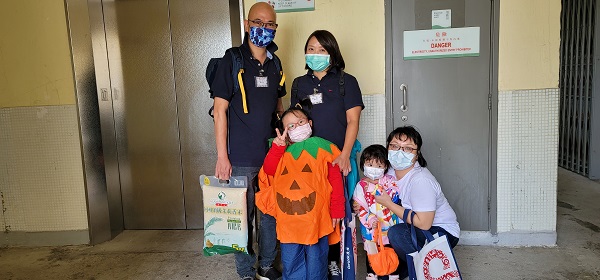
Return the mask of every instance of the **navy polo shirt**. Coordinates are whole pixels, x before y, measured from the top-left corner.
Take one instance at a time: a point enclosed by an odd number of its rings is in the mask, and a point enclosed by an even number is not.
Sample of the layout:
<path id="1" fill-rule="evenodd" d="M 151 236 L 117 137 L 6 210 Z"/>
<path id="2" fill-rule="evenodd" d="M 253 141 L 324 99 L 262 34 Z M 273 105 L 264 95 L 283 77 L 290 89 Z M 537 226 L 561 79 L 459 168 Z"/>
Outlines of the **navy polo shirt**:
<path id="1" fill-rule="evenodd" d="M 228 116 L 228 155 L 232 166 L 251 167 L 258 167 L 262 166 L 268 147 L 268 140 L 274 133 L 271 123 L 272 116 L 276 109 L 278 98 L 286 94 L 284 85 L 279 91 L 280 76 L 272 54 L 278 49 L 274 42 L 267 46 L 268 55 L 263 65 L 257 60 L 253 58 L 248 43 L 247 33 L 244 42 L 240 47 L 242 52 L 244 73 L 242 74 L 246 97 L 248 113 L 244 113 L 241 92 L 233 93 L 233 86 L 234 81 L 232 74 L 233 63 L 230 54 L 224 55 L 220 63 L 211 87 L 215 97 L 222 98 L 229 101 Z M 268 76 L 268 87 L 257 87 L 256 78 L 260 76 Z"/>
<path id="2" fill-rule="evenodd" d="M 345 96 L 341 96 L 339 83 L 340 77 L 340 72 L 334 67 L 320 80 L 313 75 L 313 71 L 309 70 L 307 74 L 298 78 L 298 91 L 297 96 L 291 96 L 291 105 L 294 106 L 298 101 L 309 97 L 308 96 L 315 93 L 315 89 L 322 94 L 322 103 L 318 104 L 313 104 L 310 114 L 313 121 L 313 136 L 317 136 L 333 142 L 340 150 L 343 149 L 347 124 L 346 111 L 357 106 L 364 108 L 364 104 L 362 100 L 362 95 L 356 78 L 348 73 L 344 73 Z"/>

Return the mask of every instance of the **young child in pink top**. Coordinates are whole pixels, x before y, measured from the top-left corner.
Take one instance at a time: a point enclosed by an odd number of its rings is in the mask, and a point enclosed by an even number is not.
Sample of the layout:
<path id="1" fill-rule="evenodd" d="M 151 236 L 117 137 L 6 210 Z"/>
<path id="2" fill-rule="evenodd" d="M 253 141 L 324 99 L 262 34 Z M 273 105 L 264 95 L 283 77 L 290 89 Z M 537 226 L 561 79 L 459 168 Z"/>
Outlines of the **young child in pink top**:
<path id="1" fill-rule="evenodd" d="M 398 216 L 385 207 L 375 202 L 375 195 L 384 191 L 391 197 L 393 202 L 399 204 L 399 190 L 394 176 L 385 174 L 390 165 L 387 159 L 388 150 L 382 145 L 371 145 L 363 150 L 360 159 L 360 167 L 365 176 L 358 182 L 353 195 L 354 203 L 354 211 L 356 212 L 361 223 L 361 234 L 368 254 L 372 254 L 377 252 L 376 246 L 377 240 L 373 239 L 377 226 L 381 227 L 383 245 L 388 245 L 387 230 L 393 225 L 397 224 L 400 220 Z M 377 279 L 367 260 L 367 280 Z M 388 279 L 398 279 L 398 275 L 390 275 Z"/>

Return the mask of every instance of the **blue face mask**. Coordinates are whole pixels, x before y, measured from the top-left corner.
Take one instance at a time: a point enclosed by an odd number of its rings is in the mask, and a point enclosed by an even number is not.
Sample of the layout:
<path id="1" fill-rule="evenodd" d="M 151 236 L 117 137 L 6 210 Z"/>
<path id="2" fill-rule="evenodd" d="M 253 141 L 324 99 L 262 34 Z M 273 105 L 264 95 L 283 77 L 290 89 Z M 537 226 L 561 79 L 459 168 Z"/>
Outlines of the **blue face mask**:
<path id="1" fill-rule="evenodd" d="M 330 65 L 330 55 L 318 54 L 305 54 L 305 57 L 306 63 L 311 70 L 318 72 L 323 71 L 329 67 Z"/>
<path id="2" fill-rule="evenodd" d="M 404 170 L 412 166 L 413 164 L 413 160 L 415 156 L 414 154 L 405 152 L 401 150 L 396 151 L 392 150 L 388 150 L 388 159 L 393 169 L 398 170 Z"/>
<path id="3" fill-rule="evenodd" d="M 266 47 L 268 45 L 273 41 L 275 36 L 276 30 L 269 29 L 264 27 L 250 27 L 249 38 L 252 43 L 256 46 L 262 48 Z"/>

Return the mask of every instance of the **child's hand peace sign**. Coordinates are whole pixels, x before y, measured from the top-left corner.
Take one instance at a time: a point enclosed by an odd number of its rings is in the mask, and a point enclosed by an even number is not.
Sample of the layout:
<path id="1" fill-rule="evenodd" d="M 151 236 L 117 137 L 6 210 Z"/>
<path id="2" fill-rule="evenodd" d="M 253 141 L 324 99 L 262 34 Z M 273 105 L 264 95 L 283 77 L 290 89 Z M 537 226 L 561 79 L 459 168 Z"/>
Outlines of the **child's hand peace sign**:
<path id="1" fill-rule="evenodd" d="M 282 134 L 279 130 L 280 129 L 276 128 L 276 135 L 277 135 L 272 142 L 279 146 L 286 146 L 287 144 L 287 135 L 288 129 L 286 126 Z"/>

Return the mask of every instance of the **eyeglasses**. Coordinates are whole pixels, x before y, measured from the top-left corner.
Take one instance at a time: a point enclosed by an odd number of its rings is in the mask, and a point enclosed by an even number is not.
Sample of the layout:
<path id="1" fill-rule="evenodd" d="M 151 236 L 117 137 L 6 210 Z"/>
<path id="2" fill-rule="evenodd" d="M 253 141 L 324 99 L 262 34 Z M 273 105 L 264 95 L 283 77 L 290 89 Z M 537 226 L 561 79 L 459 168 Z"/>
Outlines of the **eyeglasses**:
<path id="1" fill-rule="evenodd" d="M 389 144 L 389 149 L 396 151 L 401 150 L 408 153 L 412 153 L 413 151 L 417 150 L 416 148 L 408 147 L 403 147 L 399 145 L 395 144 Z"/>
<path id="2" fill-rule="evenodd" d="M 262 20 L 258 19 L 254 19 L 256 20 L 248 20 L 248 21 L 253 23 L 253 24 L 257 25 L 262 28 L 263 27 L 265 27 L 269 29 L 275 30 L 278 26 L 278 24 L 271 22 L 262 22 Z"/>
<path id="3" fill-rule="evenodd" d="M 291 131 L 295 129 L 300 126 L 302 126 L 308 123 L 308 120 L 304 118 L 302 118 L 296 123 L 291 123 L 287 125 L 288 130 Z"/>

